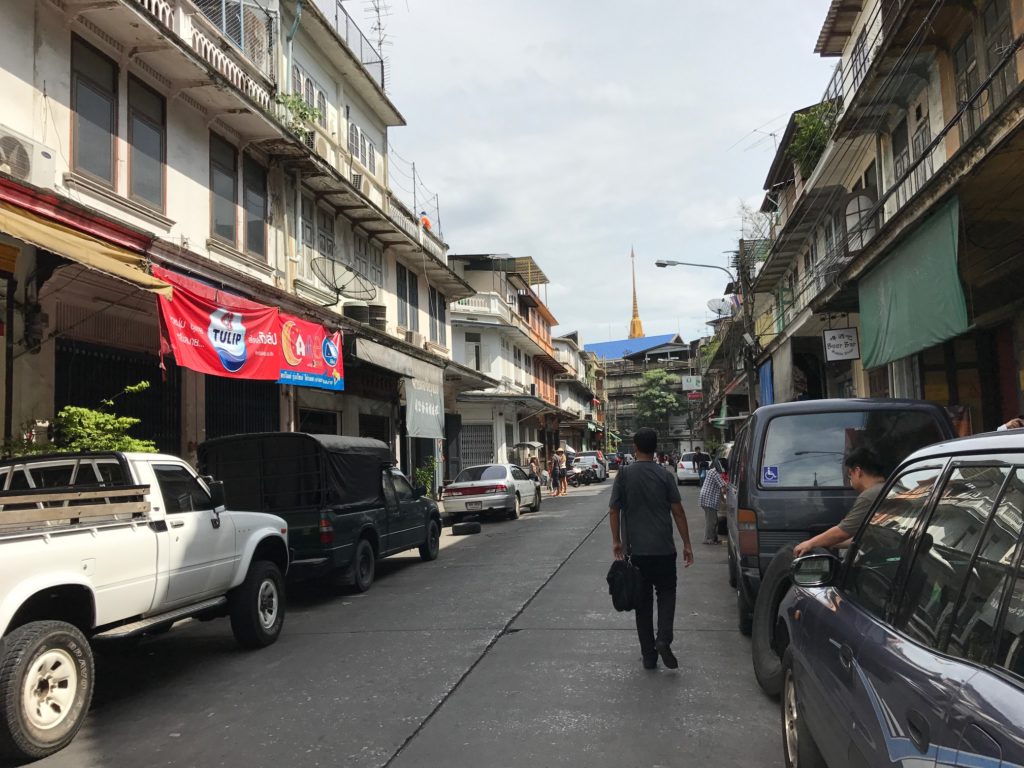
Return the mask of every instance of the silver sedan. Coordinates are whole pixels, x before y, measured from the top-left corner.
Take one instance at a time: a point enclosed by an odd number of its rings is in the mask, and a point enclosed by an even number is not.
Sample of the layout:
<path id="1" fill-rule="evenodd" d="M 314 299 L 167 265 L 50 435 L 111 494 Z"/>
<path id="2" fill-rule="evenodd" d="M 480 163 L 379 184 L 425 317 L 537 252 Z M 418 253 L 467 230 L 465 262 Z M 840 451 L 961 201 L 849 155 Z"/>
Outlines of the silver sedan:
<path id="1" fill-rule="evenodd" d="M 445 485 L 442 494 L 445 519 L 458 523 L 463 517 L 498 513 L 507 515 L 511 519 L 516 519 L 525 508 L 536 511 L 540 508 L 541 494 L 539 482 L 530 478 L 522 468 L 513 464 L 486 464 L 466 468 L 450 483 Z"/>

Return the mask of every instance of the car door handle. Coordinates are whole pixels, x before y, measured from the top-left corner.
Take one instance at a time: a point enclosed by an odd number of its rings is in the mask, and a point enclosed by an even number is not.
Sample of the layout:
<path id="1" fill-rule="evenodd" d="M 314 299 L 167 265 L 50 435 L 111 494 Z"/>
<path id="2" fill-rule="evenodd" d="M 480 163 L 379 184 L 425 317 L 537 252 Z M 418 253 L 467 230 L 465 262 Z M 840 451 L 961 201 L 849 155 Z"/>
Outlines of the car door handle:
<path id="1" fill-rule="evenodd" d="M 918 712 L 914 710 L 908 710 L 907 715 L 908 735 L 911 742 L 919 752 L 923 754 L 927 753 L 930 743 L 930 730 L 927 719 Z"/>
<path id="2" fill-rule="evenodd" d="M 848 672 L 852 667 L 853 657 L 852 649 L 849 646 L 844 644 L 839 648 L 839 658 L 841 666 Z"/>
<path id="3" fill-rule="evenodd" d="M 171 528 L 181 528 L 185 525 L 184 521 L 180 520 L 171 520 L 169 524 Z"/>

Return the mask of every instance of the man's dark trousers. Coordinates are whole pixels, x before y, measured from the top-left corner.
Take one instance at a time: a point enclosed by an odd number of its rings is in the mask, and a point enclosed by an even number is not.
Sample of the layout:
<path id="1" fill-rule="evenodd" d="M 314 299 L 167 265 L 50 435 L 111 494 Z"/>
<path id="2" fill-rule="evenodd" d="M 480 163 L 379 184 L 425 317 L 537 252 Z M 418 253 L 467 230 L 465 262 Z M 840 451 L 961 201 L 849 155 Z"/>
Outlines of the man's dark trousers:
<path id="1" fill-rule="evenodd" d="M 660 642 L 671 644 L 673 637 L 673 630 L 676 596 L 677 575 L 675 554 L 668 555 L 632 555 L 631 560 L 640 570 L 643 577 L 643 588 L 640 602 L 635 611 L 636 626 L 643 656 L 648 659 L 655 658 L 657 654 L 655 643 Z M 657 634 L 655 635 L 653 615 L 655 589 L 657 593 Z"/>

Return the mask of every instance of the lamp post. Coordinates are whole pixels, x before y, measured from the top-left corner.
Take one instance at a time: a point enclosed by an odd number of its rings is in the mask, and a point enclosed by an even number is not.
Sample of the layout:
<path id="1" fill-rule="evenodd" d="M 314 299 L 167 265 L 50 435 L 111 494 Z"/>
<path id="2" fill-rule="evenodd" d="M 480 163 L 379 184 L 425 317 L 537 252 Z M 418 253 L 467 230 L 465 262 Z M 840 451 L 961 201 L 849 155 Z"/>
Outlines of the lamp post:
<path id="1" fill-rule="evenodd" d="M 738 259 L 740 291 L 743 297 L 743 318 L 744 340 L 748 345 L 744 350 L 744 367 L 748 391 L 748 412 L 753 413 L 757 406 L 755 391 L 757 386 L 756 372 L 754 366 L 752 343 L 747 338 L 756 339 L 753 315 L 753 304 L 749 281 L 749 275 L 742 261 Z M 728 275 L 732 283 L 736 283 L 737 279 L 730 270 L 722 266 L 660 259 L 655 262 L 656 267 L 663 268 L 674 266 L 683 266 L 714 269 L 724 272 Z"/>

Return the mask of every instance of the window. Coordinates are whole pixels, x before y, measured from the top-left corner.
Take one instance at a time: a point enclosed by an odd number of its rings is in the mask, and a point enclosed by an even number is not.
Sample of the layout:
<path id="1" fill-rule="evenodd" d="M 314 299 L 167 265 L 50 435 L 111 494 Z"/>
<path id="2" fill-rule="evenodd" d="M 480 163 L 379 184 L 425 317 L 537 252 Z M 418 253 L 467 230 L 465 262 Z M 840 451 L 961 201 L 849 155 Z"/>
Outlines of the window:
<path id="1" fill-rule="evenodd" d="M 359 147 L 359 128 L 354 123 L 350 122 L 348 132 L 348 150 L 353 157 L 358 157 Z"/>
<path id="2" fill-rule="evenodd" d="M 864 609 L 879 618 L 884 618 L 902 557 L 906 554 L 911 532 L 927 505 L 931 490 L 941 471 L 941 466 L 914 469 L 900 476 L 890 488 L 884 500 L 878 505 L 857 541 L 848 566 L 845 582 L 846 593 Z"/>
<path id="3" fill-rule="evenodd" d="M 419 301 L 418 278 L 411 270 L 408 274 L 408 294 L 409 316 L 409 329 L 413 331 L 419 331 Z"/>
<path id="4" fill-rule="evenodd" d="M 234 146 L 215 134 L 210 134 L 210 187 L 212 199 L 212 235 L 234 245 L 236 241 L 236 209 L 238 173 L 237 162 L 237 154 Z"/>
<path id="5" fill-rule="evenodd" d="M 398 325 L 402 327 L 408 327 L 409 318 L 408 299 L 408 270 L 399 263 L 396 270 L 396 288 L 398 307 Z"/>
<path id="6" fill-rule="evenodd" d="M 1024 679 L 1024 574 L 1018 574 L 1010 596 L 1009 602 L 998 639 L 996 664 Z"/>
<path id="7" fill-rule="evenodd" d="M 466 365 L 476 371 L 482 371 L 481 362 L 482 364 L 481 353 L 481 337 L 479 333 L 471 332 L 467 332 L 465 335 Z"/>
<path id="8" fill-rule="evenodd" d="M 320 256 L 336 260 L 335 242 L 334 217 L 332 212 L 317 208 L 317 250 Z"/>
<path id="9" fill-rule="evenodd" d="M 79 38 L 73 37 L 72 42 L 71 62 L 72 134 L 72 160 L 74 169 L 113 187 L 115 183 L 115 141 L 117 133 L 117 68 L 113 61 Z"/>
<path id="10" fill-rule="evenodd" d="M 1014 575 L 1013 566 L 1017 556 L 1022 528 L 1022 511 L 1024 507 L 1024 470 L 1017 468 L 1003 492 L 1001 500 L 990 520 L 957 608 L 946 652 L 983 664 L 990 663 L 996 624 L 997 610 L 1007 582 Z"/>
<path id="11" fill-rule="evenodd" d="M 855 92 L 863 80 L 867 70 L 868 62 L 868 57 L 866 33 L 867 29 L 863 29 L 858 38 L 851 56 L 852 78 L 851 92 Z"/>
<path id="12" fill-rule="evenodd" d="M 985 37 L 985 50 L 988 72 L 993 73 L 1000 65 L 1007 51 L 1011 48 L 1013 40 L 1008 0 L 993 0 L 985 8 L 982 13 Z M 1002 104 L 1017 84 L 1016 57 L 1012 55 L 1000 72 L 995 76 L 989 89 L 989 101 L 990 113 Z"/>
<path id="13" fill-rule="evenodd" d="M 958 107 L 968 103 L 979 87 L 979 76 L 973 31 L 971 29 L 954 48 L 953 57 Z M 960 126 L 961 142 L 967 141 L 977 128 L 979 121 L 979 115 L 976 109 L 968 108 L 962 116 Z"/>
<path id="14" fill-rule="evenodd" d="M 164 192 L 163 188 L 166 144 L 165 103 L 163 97 L 134 77 L 130 77 L 128 83 L 128 141 L 130 146 L 129 163 L 129 196 L 133 199 L 149 204 L 161 210 L 164 206 Z"/>
<path id="15" fill-rule="evenodd" d="M 177 465 L 154 465 L 153 469 L 156 477 L 164 500 L 166 514 L 172 514 L 213 509 L 212 500 L 206 491 L 185 467 Z"/>
<path id="16" fill-rule="evenodd" d="M 323 90 L 317 90 L 317 107 L 318 115 L 317 122 L 320 127 L 326 129 L 327 127 L 327 104 L 326 95 Z"/>
<path id="17" fill-rule="evenodd" d="M 416 500 L 416 496 L 411 485 L 404 475 L 398 472 L 392 471 L 392 478 L 397 497 L 399 502 L 407 502 Z"/>
<path id="18" fill-rule="evenodd" d="M 371 174 L 376 174 L 376 163 L 375 159 L 376 155 L 375 146 L 370 140 L 366 142 L 367 154 L 365 162 L 368 169 Z"/>
<path id="19" fill-rule="evenodd" d="M 369 277 L 372 283 L 383 288 L 384 284 L 384 253 L 381 247 L 371 245 L 370 252 L 370 272 Z"/>
<path id="20" fill-rule="evenodd" d="M 369 246 L 367 238 L 358 234 L 354 236 L 355 264 L 355 271 L 361 275 L 369 276 Z"/>
<path id="21" fill-rule="evenodd" d="M 504 466 L 498 465 L 488 465 L 470 467 L 462 471 L 456 478 L 455 483 L 470 482 L 474 482 L 484 480 L 503 481 L 508 479 L 507 472 Z"/>
<path id="22" fill-rule="evenodd" d="M 302 94 L 303 90 L 303 77 L 300 69 L 297 64 L 292 66 L 292 87 L 291 89 L 293 94 Z"/>
<path id="23" fill-rule="evenodd" d="M 430 321 L 430 340 L 442 346 L 447 346 L 445 322 L 446 322 L 446 298 L 438 291 L 431 286 L 428 290 L 428 309 Z"/>
<path id="24" fill-rule="evenodd" d="M 960 467 L 952 472 L 944 488 L 922 538 L 908 573 L 896 624 L 911 637 L 929 647 L 942 649 L 952 624 L 953 612 L 961 589 L 967 578 L 973 557 L 1006 475 L 1007 469 L 995 467 Z"/>
<path id="25" fill-rule="evenodd" d="M 931 178 L 933 171 L 933 161 L 930 155 L 922 160 L 921 159 L 931 142 L 931 135 L 928 115 L 926 113 L 919 121 L 911 141 L 914 160 L 922 161 L 915 168 L 913 174 L 914 183 L 913 188 L 915 193 Z"/>
<path id="26" fill-rule="evenodd" d="M 311 254 L 316 248 L 316 240 L 315 231 L 316 225 L 315 218 L 315 205 L 313 199 L 309 197 L 303 196 L 301 204 L 302 221 L 301 222 L 301 237 L 304 250 L 308 249 Z"/>
<path id="27" fill-rule="evenodd" d="M 842 461 L 849 450 L 864 444 L 878 453 L 884 467 L 891 469 L 903 458 L 918 448 L 939 441 L 943 436 L 935 419 L 930 412 L 906 410 L 870 410 L 796 415 L 776 417 L 768 425 L 761 468 L 774 468 L 777 480 L 766 487 L 772 488 L 819 487 L 843 488 L 846 480 Z"/>
<path id="28" fill-rule="evenodd" d="M 315 100 L 314 93 L 315 87 L 312 79 L 307 76 L 304 76 L 303 90 L 302 93 L 305 104 L 310 108 L 315 108 Z"/>
<path id="29" fill-rule="evenodd" d="M 266 220 L 267 216 L 267 171 L 251 157 L 246 155 L 243 162 L 243 204 L 245 215 L 245 247 L 247 251 L 265 258 L 267 254 Z"/>

